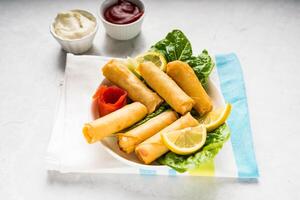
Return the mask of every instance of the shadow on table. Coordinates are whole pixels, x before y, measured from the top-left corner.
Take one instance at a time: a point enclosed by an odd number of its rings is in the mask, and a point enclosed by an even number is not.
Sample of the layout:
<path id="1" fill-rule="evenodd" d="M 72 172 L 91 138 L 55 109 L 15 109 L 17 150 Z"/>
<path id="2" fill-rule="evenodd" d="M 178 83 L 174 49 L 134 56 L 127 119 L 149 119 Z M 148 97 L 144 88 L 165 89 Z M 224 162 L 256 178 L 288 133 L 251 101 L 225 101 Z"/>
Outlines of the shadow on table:
<path id="1" fill-rule="evenodd" d="M 143 34 L 142 31 L 139 35 L 130 40 L 124 41 L 115 40 L 106 34 L 101 37 L 100 36 L 96 38 L 95 39 L 94 44 L 90 50 L 80 55 L 95 55 L 100 56 L 98 55 L 106 56 L 110 57 L 123 58 L 128 56 L 133 57 L 135 52 L 142 52 L 146 47 L 145 43 L 145 39 Z M 66 52 L 62 49 L 61 48 L 58 52 L 57 58 L 58 66 L 60 72 L 65 72 L 66 62 L 66 56 L 67 52 Z"/>
<path id="2" fill-rule="evenodd" d="M 240 180 L 231 178 L 196 177 L 180 177 L 158 176 L 125 175 L 115 174 L 62 174 L 58 172 L 50 171 L 52 172 L 48 172 L 48 179 L 47 181 L 49 185 L 70 188 L 80 188 L 84 187 L 95 192 L 95 190 L 101 194 L 101 191 L 115 191 L 118 193 L 132 195 L 135 197 L 156 197 L 160 199 L 172 198 L 173 199 L 203 199 L 210 200 L 217 199 L 222 195 L 218 190 L 226 185 L 245 184 L 255 184 L 259 182 L 255 179 Z"/>
<path id="3" fill-rule="evenodd" d="M 58 57 L 57 55 L 58 59 L 58 67 L 60 71 L 61 72 L 65 72 L 66 62 L 66 52 L 62 49 L 61 48 L 59 52 L 58 53 Z"/>
<path id="4" fill-rule="evenodd" d="M 84 54 L 88 55 L 99 55 L 111 57 L 121 58 L 125 57 L 130 56 L 132 57 L 135 52 L 139 52 L 140 49 L 143 50 L 145 49 L 145 39 L 143 34 L 141 31 L 141 33 L 132 39 L 124 41 L 118 40 L 116 40 L 112 38 L 106 34 L 99 40 L 95 40 L 93 46 L 89 51 Z"/>

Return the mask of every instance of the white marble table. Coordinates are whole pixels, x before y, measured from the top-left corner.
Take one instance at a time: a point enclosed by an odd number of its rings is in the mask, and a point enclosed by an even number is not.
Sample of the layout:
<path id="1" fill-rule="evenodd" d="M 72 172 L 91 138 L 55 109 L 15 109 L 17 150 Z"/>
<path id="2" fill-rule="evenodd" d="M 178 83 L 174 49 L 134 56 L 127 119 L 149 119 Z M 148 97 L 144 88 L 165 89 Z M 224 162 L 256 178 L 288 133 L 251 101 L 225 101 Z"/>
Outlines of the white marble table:
<path id="1" fill-rule="evenodd" d="M 242 182 L 230 179 L 218 179 L 195 177 L 191 178 L 147 177 L 127 175 L 88 175 L 48 173 L 44 165 L 44 157 L 53 123 L 56 103 L 58 99 L 58 85 L 64 74 L 65 54 L 49 33 L 49 24 L 57 12 L 74 8 L 86 9 L 96 13 L 100 1 L 7 1 L 1 0 L 0 5 L 0 151 L 0 200 L 43 199 L 172 199 L 300 199 L 300 163 L 299 159 L 300 143 L 300 122 L 300 1 L 229 1 L 180 1 L 146 1 L 147 13 L 142 32 L 136 39 L 123 42 L 113 40 L 107 36 L 101 26 L 96 38 L 94 47 L 88 54 L 123 57 L 132 56 L 147 49 L 151 44 L 164 37 L 166 33 L 174 28 L 182 29 L 191 40 L 195 52 L 199 52 L 204 48 L 216 53 L 236 52 L 242 63 L 246 83 L 255 149 L 261 177 L 257 182 Z"/>

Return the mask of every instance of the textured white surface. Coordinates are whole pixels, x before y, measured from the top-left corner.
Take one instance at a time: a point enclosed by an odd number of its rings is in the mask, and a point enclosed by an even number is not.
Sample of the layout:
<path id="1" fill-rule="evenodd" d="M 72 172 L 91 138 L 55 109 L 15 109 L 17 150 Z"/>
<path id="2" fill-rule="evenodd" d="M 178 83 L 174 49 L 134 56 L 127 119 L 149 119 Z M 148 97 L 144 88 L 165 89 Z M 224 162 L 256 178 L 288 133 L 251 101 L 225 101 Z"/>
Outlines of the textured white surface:
<path id="1" fill-rule="evenodd" d="M 116 41 L 106 36 L 101 25 L 95 39 L 94 47 L 88 54 L 119 57 L 132 56 L 143 51 L 173 28 L 181 28 L 191 40 L 195 53 L 199 52 L 204 48 L 216 53 L 236 52 L 240 59 L 244 72 L 248 97 L 255 149 L 261 176 L 257 182 L 242 182 L 230 179 L 192 178 L 149 177 L 126 175 L 87 175 L 47 173 L 44 167 L 44 157 L 53 123 L 56 102 L 58 98 L 58 86 L 63 76 L 65 60 L 65 54 L 49 32 L 49 24 L 57 12 L 68 9 L 79 8 L 97 12 L 99 1 L 93 1 L 14 1 L 1 1 L 0 2 L 0 122 L 0 199 L 10 200 L 37 199 L 183 199 L 300 199 L 300 163 L 298 158 L 300 135 L 299 115 L 300 111 L 300 47 L 300 1 L 232 1 L 228 2 L 218 1 L 146 1 L 148 12 L 143 25 L 142 32 L 138 37 L 130 41 Z"/>

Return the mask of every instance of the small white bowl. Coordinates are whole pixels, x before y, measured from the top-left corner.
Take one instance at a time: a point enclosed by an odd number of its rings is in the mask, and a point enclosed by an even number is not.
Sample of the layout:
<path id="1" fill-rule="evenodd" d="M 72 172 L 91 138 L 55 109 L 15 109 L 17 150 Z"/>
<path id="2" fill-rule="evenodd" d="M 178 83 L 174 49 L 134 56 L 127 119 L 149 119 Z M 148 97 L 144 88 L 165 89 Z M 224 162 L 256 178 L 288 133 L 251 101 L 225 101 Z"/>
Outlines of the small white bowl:
<path id="1" fill-rule="evenodd" d="M 73 11 L 78 11 L 83 12 L 88 15 L 92 17 L 95 21 L 96 22 L 96 26 L 94 30 L 89 34 L 81 38 L 77 39 L 66 39 L 59 36 L 55 33 L 53 25 L 54 22 L 51 23 L 50 28 L 50 32 L 52 35 L 58 42 L 65 51 L 68 52 L 76 54 L 80 54 L 83 53 L 87 51 L 92 47 L 94 38 L 98 29 L 98 21 L 96 17 L 91 13 L 87 11 L 83 10 L 75 9 L 77 10 L 70 10 Z"/>
<path id="2" fill-rule="evenodd" d="M 101 5 L 99 11 L 99 17 L 101 20 L 105 28 L 107 34 L 111 37 L 117 40 L 128 40 L 133 38 L 139 34 L 141 30 L 142 23 L 145 15 L 145 8 L 144 3 L 140 0 L 126 0 L 133 3 L 136 5 L 144 12 L 142 16 L 137 20 L 131 23 L 127 24 L 115 24 L 110 22 L 105 19 L 104 14 L 105 10 L 109 7 L 118 2 L 118 0 L 105 0 Z"/>

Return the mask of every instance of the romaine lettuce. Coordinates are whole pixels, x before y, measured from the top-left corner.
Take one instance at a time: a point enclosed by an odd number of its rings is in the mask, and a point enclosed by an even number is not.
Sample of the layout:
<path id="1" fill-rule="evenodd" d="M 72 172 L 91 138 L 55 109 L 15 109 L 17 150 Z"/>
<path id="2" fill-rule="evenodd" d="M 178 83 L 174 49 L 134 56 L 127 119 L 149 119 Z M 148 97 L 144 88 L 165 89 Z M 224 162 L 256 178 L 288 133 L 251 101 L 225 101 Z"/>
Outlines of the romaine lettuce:
<path id="1" fill-rule="evenodd" d="M 166 38 L 161 40 L 151 47 L 152 50 L 158 51 L 164 55 L 167 60 L 167 62 L 170 62 L 176 60 L 180 60 L 184 61 L 188 59 L 192 56 L 192 49 L 191 45 L 189 41 L 183 33 L 179 30 L 173 30 L 173 31 L 167 34 Z"/>
<path id="2" fill-rule="evenodd" d="M 214 158 L 227 140 L 228 140 L 230 136 L 230 132 L 229 128 L 227 124 L 223 124 L 215 130 L 207 135 L 206 141 L 205 144 L 200 150 L 193 154 L 188 156 L 178 155 L 172 152 L 169 152 L 158 159 L 159 164 L 167 165 L 179 172 L 184 172 L 188 170 L 194 169 L 203 164 L 214 159 Z"/>
<path id="3" fill-rule="evenodd" d="M 201 54 L 199 56 L 195 56 L 189 57 L 191 58 L 185 61 L 193 68 L 193 69 L 198 78 L 201 82 L 204 87 L 206 87 L 208 78 L 212 70 L 215 65 L 214 62 L 208 53 L 207 50 L 203 50 Z"/>
<path id="4" fill-rule="evenodd" d="M 193 56 L 191 44 L 185 35 L 179 30 L 173 30 L 172 32 L 168 33 L 166 37 L 155 44 L 151 48 L 151 50 L 160 52 L 164 55 L 168 62 L 176 60 L 180 60 L 188 63 L 193 69 L 198 78 L 201 82 L 203 86 L 206 86 L 208 77 L 212 70 L 214 66 L 214 62 L 213 61 L 206 50 L 203 50 L 201 54 L 197 56 Z"/>

